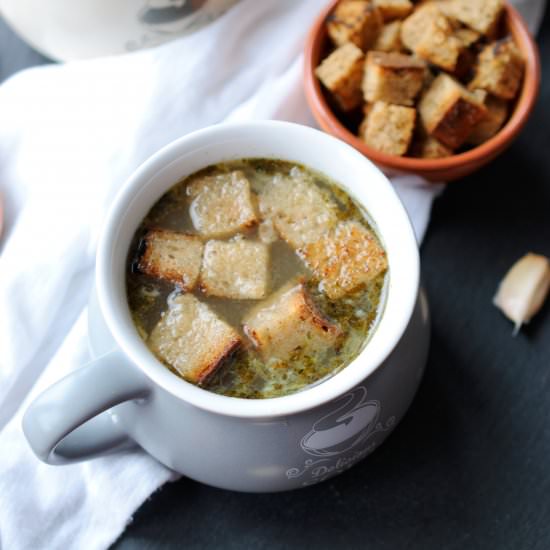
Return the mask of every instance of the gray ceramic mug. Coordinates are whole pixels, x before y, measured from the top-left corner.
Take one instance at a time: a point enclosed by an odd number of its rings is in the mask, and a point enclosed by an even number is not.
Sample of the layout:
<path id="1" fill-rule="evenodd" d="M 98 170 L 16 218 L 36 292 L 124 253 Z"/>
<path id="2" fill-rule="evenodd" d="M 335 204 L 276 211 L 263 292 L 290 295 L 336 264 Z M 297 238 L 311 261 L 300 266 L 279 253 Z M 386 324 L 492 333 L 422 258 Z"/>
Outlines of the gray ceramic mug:
<path id="1" fill-rule="evenodd" d="M 135 172 L 117 196 L 105 223 L 97 254 L 96 285 L 102 314 L 118 348 L 88 364 L 47 389 L 30 406 L 23 419 L 23 430 L 36 456 L 51 464 L 65 464 L 111 452 L 135 443 L 170 468 L 199 481 L 222 488 L 256 492 L 288 490 L 320 482 L 349 468 L 379 446 L 402 418 L 413 399 L 425 365 L 429 339 L 428 309 L 419 289 L 419 257 L 413 230 L 403 207 L 386 177 L 367 159 L 346 144 L 317 130 L 284 122 L 265 121 L 241 124 L 214 126 L 179 139 L 158 152 Z M 163 366 L 149 351 L 133 326 L 125 294 L 126 259 L 132 236 L 151 206 L 177 181 L 203 167 L 218 162 L 249 157 L 264 157 L 299 162 L 323 173 L 341 185 L 369 214 L 388 253 L 390 276 L 385 306 L 376 330 L 361 354 L 345 369 L 322 383 L 288 396 L 262 400 L 247 400 L 214 394 L 182 380 Z"/>

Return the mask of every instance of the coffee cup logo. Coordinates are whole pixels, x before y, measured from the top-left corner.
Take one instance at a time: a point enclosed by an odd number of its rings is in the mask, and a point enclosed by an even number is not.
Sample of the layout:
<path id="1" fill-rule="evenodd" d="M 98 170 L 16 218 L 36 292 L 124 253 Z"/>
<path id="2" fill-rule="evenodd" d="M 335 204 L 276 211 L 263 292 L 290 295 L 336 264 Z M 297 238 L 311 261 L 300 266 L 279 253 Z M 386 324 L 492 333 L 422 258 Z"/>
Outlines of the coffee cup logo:
<path id="1" fill-rule="evenodd" d="M 301 442 L 302 449 L 307 453 L 314 456 L 327 457 L 339 455 L 352 449 L 363 442 L 373 430 L 380 415 L 380 403 L 376 401 L 366 401 L 367 391 L 364 387 L 358 387 L 335 402 L 338 407 L 333 411 L 315 422 L 310 432 L 304 436 Z"/>
<path id="2" fill-rule="evenodd" d="M 303 451 L 317 458 L 305 460 L 302 468 L 291 468 L 286 471 L 286 477 L 290 479 L 304 477 L 303 485 L 308 485 L 322 481 L 348 468 L 372 452 L 377 446 L 376 441 L 368 441 L 371 436 L 380 432 L 385 432 L 391 429 L 395 423 L 395 416 L 390 416 L 383 427 L 379 419 L 381 412 L 381 405 L 379 401 L 373 400 L 367 400 L 367 388 L 359 387 L 335 401 L 336 408 L 315 422 L 310 431 L 300 440 L 300 445 Z"/>

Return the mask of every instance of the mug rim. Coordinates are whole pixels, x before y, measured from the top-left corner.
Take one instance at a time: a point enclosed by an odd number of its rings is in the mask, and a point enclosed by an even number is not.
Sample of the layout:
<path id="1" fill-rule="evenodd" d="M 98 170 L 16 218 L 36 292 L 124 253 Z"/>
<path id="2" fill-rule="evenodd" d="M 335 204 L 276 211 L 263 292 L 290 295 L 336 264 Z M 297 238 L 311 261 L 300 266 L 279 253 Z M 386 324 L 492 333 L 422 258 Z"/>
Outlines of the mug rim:
<path id="1" fill-rule="evenodd" d="M 253 121 L 241 123 L 225 123 L 198 130 L 173 141 L 148 158 L 126 181 L 117 194 L 107 215 L 99 241 L 96 268 L 96 284 L 100 308 L 110 331 L 121 350 L 150 380 L 178 398 L 201 409 L 225 416 L 261 419 L 291 415 L 320 406 L 341 396 L 365 380 L 381 366 L 399 342 L 412 316 L 418 293 L 420 274 L 420 260 L 415 234 L 405 209 L 388 179 L 372 162 L 343 141 L 313 128 L 294 123 L 278 121 Z M 153 185 L 155 176 L 165 167 L 187 155 L 192 157 L 199 144 L 226 140 L 250 131 L 266 132 L 275 139 L 282 138 L 296 142 L 309 139 L 320 143 L 363 168 L 373 178 L 369 183 L 378 194 L 383 194 L 389 208 L 393 226 L 397 226 L 400 237 L 399 261 L 403 266 L 403 274 L 390 272 L 388 294 L 385 301 L 385 307 L 369 340 L 358 356 L 337 373 L 319 383 L 285 396 L 260 399 L 247 399 L 216 394 L 186 381 L 172 372 L 156 358 L 139 336 L 136 328 L 129 320 L 129 310 L 126 298 L 114 290 L 113 267 L 122 260 L 114 254 L 127 215 L 138 192 Z M 385 327 L 386 309 L 395 292 L 400 292 L 399 308 L 392 307 L 392 326 Z M 372 345 L 384 324 L 387 341 L 377 340 L 377 346 Z M 377 230 L 388 254 L 391 270 L 391 257 L 383 234 Z M 125 245 L 126 254 L 123 260 L 125 266 L 130 242 Z M 240 158 L 251 158 L 244 149 Z M 343 182 L 335 181 L 340 185 L 350 192 Z M 317 169 L 304 162 L 305 167 Z M 359 201 L 369 214 L 369 209 Z"/>

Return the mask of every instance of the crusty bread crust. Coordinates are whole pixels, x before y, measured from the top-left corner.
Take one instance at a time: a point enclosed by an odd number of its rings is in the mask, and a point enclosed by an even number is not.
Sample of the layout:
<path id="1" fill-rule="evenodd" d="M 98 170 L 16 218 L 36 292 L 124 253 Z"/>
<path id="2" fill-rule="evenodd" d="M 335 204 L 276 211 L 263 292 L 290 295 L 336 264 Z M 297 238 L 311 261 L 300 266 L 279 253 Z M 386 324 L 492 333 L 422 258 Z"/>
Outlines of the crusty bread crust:
<path id="1" fill-rule="evenodd" d="M 440 74 L 425 93 L 419 103 L 418 109 L 422 123 L 428 133 L 452 149 L 460 147 L 465 141 L 477 123 L 485 116 L 487 111 L 483 104 L 472 94 L 453 78 L 445 74 Z"/>
<path id="2" fill-rule="evenodd" d="M 310 299 L 303 283 L 299 281 L 294 281 L 285 285 L 249 312 L 243 321 L 243 330 L 254 346 L 265 359 L 272 358 L 283 360 L 290 358 L 294 353 L 298 352 L 307 354 L 318 353 L 334 345 L 342 333 L 341 329 L 323 316 Z"/>
<path id="3" fill-rule="evenodd" d="M 180 286 L 183 290 L 188 291 L 193 289 L 197 281 L 200 271 L 203 249 L 203 244 L 200 238 L 196 236 L 172 231 L 165 229 L 152 229 L 145 234 L 140 245 L 141 255 L 137 263 L 137 267 L 141 272 L 153 277 L 169 281 Z"/>

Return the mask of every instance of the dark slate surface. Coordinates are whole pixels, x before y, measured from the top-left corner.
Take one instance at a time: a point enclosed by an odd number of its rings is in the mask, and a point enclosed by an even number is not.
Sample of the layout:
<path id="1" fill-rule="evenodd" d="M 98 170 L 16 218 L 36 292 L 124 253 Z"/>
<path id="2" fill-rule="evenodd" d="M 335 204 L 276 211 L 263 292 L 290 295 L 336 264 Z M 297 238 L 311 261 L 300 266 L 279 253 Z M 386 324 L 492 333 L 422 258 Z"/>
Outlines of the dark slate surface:
<path id="1" fill-rule="evenodd" d="M 511 326 L 491 304 L 497 284 L 509 265 L 529 249 L 550 256 L 550 101 L 550 19 L 547 15 L 540 37 L 543 77 L 541 99 L 527 128 L 509 151 L 490 166 L 463 181 L 453 183 L 435 204 L 432 222 L 422 250 L 424 282 L 430 298 L 433 318 L 433 342 L 426 374 L 410 412 L 388 441 L 372 457 L 330 482 L 293 493 L 270 495 L 247 495 L 213 489 L 186 479 L 165 486 L 137 512 L 133 522 L 113 548 L 119 550 L 184 548 L 265 549 L 301 548 L 438 549 L 550 549 L 550 303 L 527 329 L 513 339 Z M 17 69 L 45 61 L 0 24 L 0 77 L 4 78 Z"/>

